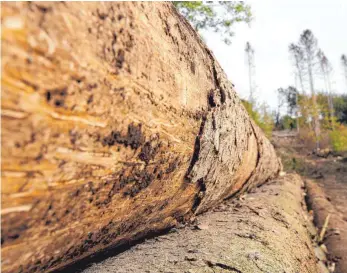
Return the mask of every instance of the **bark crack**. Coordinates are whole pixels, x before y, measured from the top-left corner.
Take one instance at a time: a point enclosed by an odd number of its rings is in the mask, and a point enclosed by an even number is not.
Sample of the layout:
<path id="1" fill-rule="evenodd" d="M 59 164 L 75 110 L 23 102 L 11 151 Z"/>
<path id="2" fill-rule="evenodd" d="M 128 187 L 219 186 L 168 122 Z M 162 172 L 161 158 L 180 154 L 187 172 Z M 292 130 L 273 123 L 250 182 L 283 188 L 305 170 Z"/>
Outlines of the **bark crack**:
<path id="1" fill-rule="evenodd" d="M 222 88 L 220 81 L 218 77 L 218 73 L 216 69 L 216 66 L 214 57 L 212 53 L 209 49 L 205 47 L 205 49 L 211 61 L 212 65 L 212 72 L 214 81 L 218 91 L 220 92 L 220 98 L 221 104 L 224 104 L 226 101 L 226 93 L 224 89 L 225 88 Z"/>

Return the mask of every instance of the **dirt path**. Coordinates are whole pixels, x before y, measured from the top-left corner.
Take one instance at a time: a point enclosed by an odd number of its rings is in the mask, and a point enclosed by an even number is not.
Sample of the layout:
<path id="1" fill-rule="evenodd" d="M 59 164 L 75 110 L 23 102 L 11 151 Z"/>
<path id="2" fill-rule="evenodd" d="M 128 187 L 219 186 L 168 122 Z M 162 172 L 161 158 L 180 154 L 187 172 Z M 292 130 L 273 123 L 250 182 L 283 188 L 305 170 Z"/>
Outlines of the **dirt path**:
<path id="1" fill-rule="evenodd" d="M 238 199 L 230 200 L 211 211 L 197 217 L 195 224 L 174 230 L 168 234 L 144 242 L 117 256 L 109 258 L 84 270 L 83 273 L 130 272 L 251 272 L 282 272 L 327 272 L 317 270 L 317 263 L 308 229 L 314 234 L 315 229 L 311 226 L 303 207 L 303 183 L 298 175 L 289 175 L 269 183 Z"/>

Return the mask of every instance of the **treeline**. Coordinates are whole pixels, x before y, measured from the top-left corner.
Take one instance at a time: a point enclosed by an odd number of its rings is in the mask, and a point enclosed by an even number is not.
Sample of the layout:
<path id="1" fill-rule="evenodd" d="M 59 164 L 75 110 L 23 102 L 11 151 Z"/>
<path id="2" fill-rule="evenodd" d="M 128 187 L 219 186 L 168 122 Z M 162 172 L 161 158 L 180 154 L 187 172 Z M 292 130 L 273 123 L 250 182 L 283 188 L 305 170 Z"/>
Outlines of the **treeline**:
<path id="1" fill-rule="evenodd" d="M 278 102 L 276 110 L 270 113 L 265 106 L 257 107 L 252 95 L 248 102 L 244 102 L 244 104 L 251 115 L 268 136 L 271 135 L 272 129 L 281 130 L 286 129 L 297 130 L 299 136 L 309 147 L 314 149 L 331 148 L 337 151 L 347 151 L 347 94 L 337 94 L 333 88 L 333 75 L 334 71 L 330 61 L 323 51 L 318 45 L 318 40 L 313 34 L 311 30 L 305 30 L 300 36 L 298 43 L 293 43 L 289 45 L 289 51 L 292 61 L 295 74 L 295 82 L 292 86 L 278 88 L 277 92 L 278 98 Z M 340 56 L 342 71 L 347 82 L 347 59 L 345 55 Z M 252 82 L 250 80 L 250 93 L 253 94 Z M 245 51 L 248 57 L 247 49 L 249 45 L 248 44 Z"/>

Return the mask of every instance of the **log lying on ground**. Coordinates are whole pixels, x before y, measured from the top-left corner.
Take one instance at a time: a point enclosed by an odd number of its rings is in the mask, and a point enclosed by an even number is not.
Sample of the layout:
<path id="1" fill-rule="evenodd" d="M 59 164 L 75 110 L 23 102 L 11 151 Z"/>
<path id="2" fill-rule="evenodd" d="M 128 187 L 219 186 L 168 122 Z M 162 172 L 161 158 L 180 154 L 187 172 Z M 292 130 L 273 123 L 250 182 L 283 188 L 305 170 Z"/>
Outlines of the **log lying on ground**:
<path id="1" fill-rule="evenodd" d="M 281 166 L 272 146 L 257 126 L 253 124 L 223 71 L 192 28 L 176 11 L 170 3 L 99 3 L 85 2 L 51 3 L 2 3 L 2 236 L 2 272 L 38 272 L 55 270 L 105 248 L 118 246 L 151 233 L 171 227 L 197 213 L 207 210 L 225 198 L 264 183 L 279 173 Z"/>
<path id="2" fill-rule="evenodd" d="M 197 217 L 197 224 L 179 229 L 174 232 L 144 242 L 117 256 L 109 258 L 84 270 L 83 273 L 130 272 L 230 272 L 255 273 L 262 272 L 280 273 L 284 272 L 291 273 L 314 273 L 320 272 L 317 267 L 316 259 L 307 226 L 313 224 L 308 221 L 307 213 L 302 206 L 303 201 L 302 180 L 298 175 L 289 175 L 275 180 L 257 189 L 240 200 L 227 201 L 211 211 Z"/>
<path id="3" fill-rule="evenodd" d="M 329 251 L 329 256 L 330 260 L 336 264 L 336 270 L 333 272 L 340 273 L 347 272 L 347 222 L 343 218 L 343 217 L 329 201 L 325 195 L 324 191 L 318 184 L 311 180 L 308 179 L 305 181 L 307 189 L 307 201 L 309 207 L 313 210 L 314 214 L 314 222 L 317 227 L 321 231 L 327 219 L 328 215 L 330 215 L 327 222 L 327 226 L 323 241 L 327 247 Z"/>

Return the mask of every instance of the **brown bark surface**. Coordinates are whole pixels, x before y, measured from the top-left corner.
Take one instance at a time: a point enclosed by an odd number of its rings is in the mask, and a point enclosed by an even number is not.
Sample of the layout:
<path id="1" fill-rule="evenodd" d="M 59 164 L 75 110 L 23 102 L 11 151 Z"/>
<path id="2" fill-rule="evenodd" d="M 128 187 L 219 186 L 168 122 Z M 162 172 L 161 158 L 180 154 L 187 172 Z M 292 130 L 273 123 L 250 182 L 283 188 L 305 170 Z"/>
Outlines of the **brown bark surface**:
<path id="1" fill-rule="evenodd" d="M 281 166 L 272 146 L 257 126 L 253 124 L 228 80 L 213 56 L 190 26 L 169 3 L 105 3 L 81 2 L 51 3 L 2 3 L 2 128 L 2 272 L 33 272 L 52 271 L 106 248 L 118 246 L 146 235 L 172 226 L 196 213 L 207 210 L 229 196 L 265 182 L 278 174 Z"/>
<path id="2" fill-rule="evenodd" d="M 197 217 L 197 223 L 174 231 L 168 234 L 144 242 L 114 257 L 109 258 L 100 263 L 93 264 L 82 273 L 131 272 L 168 272 L 179 273 L 183 272 L 196 273 L 221 272 L 256 273 L 266 272 L 277 273 L 307 273 L 328 272 L 319 270 L 307 226 L 313 225 L 308 220 L 307 211 L 302 207 L 304 203 L 302 190 L 303 182 L 298 175 L 287 175 L 260 187 L 238 200 L 228 200 L 211 211 Z"/>

